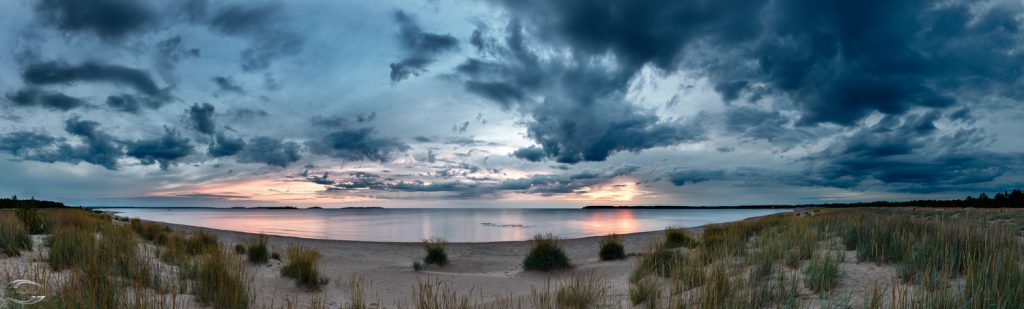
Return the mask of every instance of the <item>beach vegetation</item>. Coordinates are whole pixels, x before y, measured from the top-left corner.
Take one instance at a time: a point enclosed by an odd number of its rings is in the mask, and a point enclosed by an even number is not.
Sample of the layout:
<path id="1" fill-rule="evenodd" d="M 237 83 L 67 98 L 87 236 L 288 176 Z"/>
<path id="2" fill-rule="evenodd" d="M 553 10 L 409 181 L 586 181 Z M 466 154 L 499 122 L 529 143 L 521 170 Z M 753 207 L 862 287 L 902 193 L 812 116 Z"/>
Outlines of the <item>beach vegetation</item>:
<path id="1" fill-rule="evenodd" d="M 242 244 L 236 244 L 234 247 L 234 251 L 235 253 L 240 255 L 242 254 L 246 254 L 246 246 Z"/>
<path id="2" fill-rule="evenodd" d="M 624 259 L 626 256 L 621 236 L 615 234 L 611 234 L 602 238 L 599 244 L 600 245 L 599 254 L 599 258 L 603 261 Z"/>
<path id="3" fill-rule="evenodd" d="M 10 257 L 20 255 L 21 250 L 32 250 L 32 239 L 29 234 L 28 230 L 23 223 L 8 212 L 0 212 L 0 254 Z"/>
<path id="4" fill-rule="evenodd" d="M 528 271 L 545 271 L 564 270 L 572 267 L 567 256 L 559 245 L 559 238 L 551 233 L 535 235 L 533 239 L 530 243 L 531 248 L 523 263 L 524 269 Z"/>
<path id="5" fill-rule="evenodd" d="M 608 294 L 608 287 L 605 281 L 591 273 L 587 273 L 583 275 L 575 275 L 568 279 L 556 292 L 556 300 L 559 308 L 567 308 L 578 309 L 595 308 L 604 302 Z"/>
<path id="6" fill-rule="evenodd" d="M 209 250 L 199 256 L 195 262 L 186 266 L 185 276 L 194 282 L 192 292 L 200 303 L 206 304 L 216 308 L 235 308 L 244 309 L 249 307 L 250 293 L 248 283 L 251 279 L 249 273 L 240 257 L 230 255 L 223 250 Z"/>
<path id="7" fill-rule="evenodd" d="M 422 270 L 424 266 L 422 262 L 418 260 L 414 260 L 412 263 L 412 267 L 414 271 L 420 271 Z"/>
<path id="8" fill-rule="evenodd" d="M 287 262 L 281 269 L 282 276 L 294 279 L 298 286 L 311 290 L 318 290 L 320 286 L 327 283 L 329 280 L 320 273 L 320 265 L 321 253 L 314 249 L 306 246 L 291 244 L 287 250 Z"/>
<path id="9" fill-rule="evenodd" d="M 679 227 L 669 227 L 664 230 L 665 242 L 665 246 L 672 248 L 685 247 L 689 248 L 694 246 L 697 242 L 691 235 L 689 231 L 685 228 Z"/>
<path id="10" fill-rule="evenodd" d="M 268 262 L 269 253 L 268 244 L 268 236 L 261 234 L 250 238 L 246 241 L 247 243 L 246 253 L 248 261 L 255 264 L 263 264 Z"/>
<path id="11" fill-rule="evenodd" d="M 423 260 L 423 264 L 432 265 L 444 266 L 448 264 L 448 257 L 445 250 L 447 246 L 447 241 L 442 238 L 423 239 L 423 247 L 426 252 L 426 256 Z"/>

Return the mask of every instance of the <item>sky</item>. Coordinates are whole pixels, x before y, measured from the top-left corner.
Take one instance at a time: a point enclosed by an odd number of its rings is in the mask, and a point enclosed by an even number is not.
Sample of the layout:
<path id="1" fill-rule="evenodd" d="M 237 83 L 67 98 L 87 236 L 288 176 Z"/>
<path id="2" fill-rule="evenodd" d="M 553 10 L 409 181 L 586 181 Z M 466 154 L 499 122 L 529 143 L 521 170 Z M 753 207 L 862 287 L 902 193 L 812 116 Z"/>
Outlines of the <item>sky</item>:
<path id="1" fill-rule="evenodd" d="M 587 205 L 703 205 L 792 204 L 951 198 L 1024 186 L 1024 5 L 1021 1 L 813 0 L 631 0 L 391 0 L 289 1 L 22 0 L 0 2 L 0 169 L 0 195 L 53 199 L 85 206 L 576 207 Z"/>

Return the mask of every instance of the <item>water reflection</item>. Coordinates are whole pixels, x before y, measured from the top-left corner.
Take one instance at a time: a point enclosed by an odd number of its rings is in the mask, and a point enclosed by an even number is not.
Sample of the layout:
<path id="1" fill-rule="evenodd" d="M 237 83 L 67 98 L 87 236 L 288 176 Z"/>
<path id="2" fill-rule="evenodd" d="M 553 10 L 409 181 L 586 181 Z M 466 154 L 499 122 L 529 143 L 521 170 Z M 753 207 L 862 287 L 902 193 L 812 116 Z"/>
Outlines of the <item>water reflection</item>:
<path id="1" fill-rule="evenodd" d="M 622 234 L 663 229 L 668 226 L 681 226 L 690 227 L 705 224 L 732 221 L 786 210 L 646 210 L 616 209 L 594 210 L 570 209 L 318 209 L 296 210 L 232 209 L 160 209 L 133 208 L 129 209 L 107 209 L 120 212 L 124 216 L 171 223 L 245 232 L 311 238 L 346 240 L 415 242 L 429 237 L 442 237 L 455 242 L 511 241 L 528 239 L 539 233 L 553 233 L 562 237 L 571 238 L 605 235 L 612 233 Z"/>

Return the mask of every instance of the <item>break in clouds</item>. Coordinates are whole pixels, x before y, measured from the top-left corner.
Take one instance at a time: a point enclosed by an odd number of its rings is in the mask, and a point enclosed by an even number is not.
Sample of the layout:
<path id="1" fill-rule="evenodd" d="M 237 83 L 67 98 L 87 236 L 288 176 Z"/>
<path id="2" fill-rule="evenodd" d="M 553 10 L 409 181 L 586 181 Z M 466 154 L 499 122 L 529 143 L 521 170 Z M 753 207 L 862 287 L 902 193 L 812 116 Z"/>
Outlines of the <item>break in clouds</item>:
<path id="1" fill-rule="evenodd" d="M 543 205 L 610 204 L 676 204 L 699 205 L 796 203 L 903 198 L 947 198 L 1022 185 L 1024 97 L 1024 5 L 1017 1 L 611 1 L 474 1 L 372 2 L 39 0 L 2 3 L 0 98 L 0 164 L 8 175 L 0 184 L 9 194 L 34 195 L 93 205 L 128 204 L 233 204 L 403 205 L 413 199 L 473 204 L 536 201 Z"/>

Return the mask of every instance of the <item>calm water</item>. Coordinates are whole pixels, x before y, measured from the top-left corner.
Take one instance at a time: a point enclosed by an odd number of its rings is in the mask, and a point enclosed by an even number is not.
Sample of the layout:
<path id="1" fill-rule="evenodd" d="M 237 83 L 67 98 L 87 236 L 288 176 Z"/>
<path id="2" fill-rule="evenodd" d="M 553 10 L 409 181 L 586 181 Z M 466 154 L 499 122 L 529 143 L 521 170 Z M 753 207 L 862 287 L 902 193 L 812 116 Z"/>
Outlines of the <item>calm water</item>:
<path id="1" fill-rule="evenodd" d="M 133 208 L 129 209 L 104 209 L 120 212 L 122 216 L 162 222 L 236 231 L 308 238 L 369 241 L 415 242 L 432 237 L 442 237 L 454 242 L 478 242 L 526 240 L 539 233 L 553 233 L 565 238 L 571 238 L 661 230 L 668 226 L 692 227 L 712 223 L 735 221 L 789 210 L 771 209 L 741 210 L 688 209 L 668 210 L 638 209 L 610 209 L 594 210 L 572 209 L 306 209 L 284 210 L 242 209 L 154 209 Z"/>

